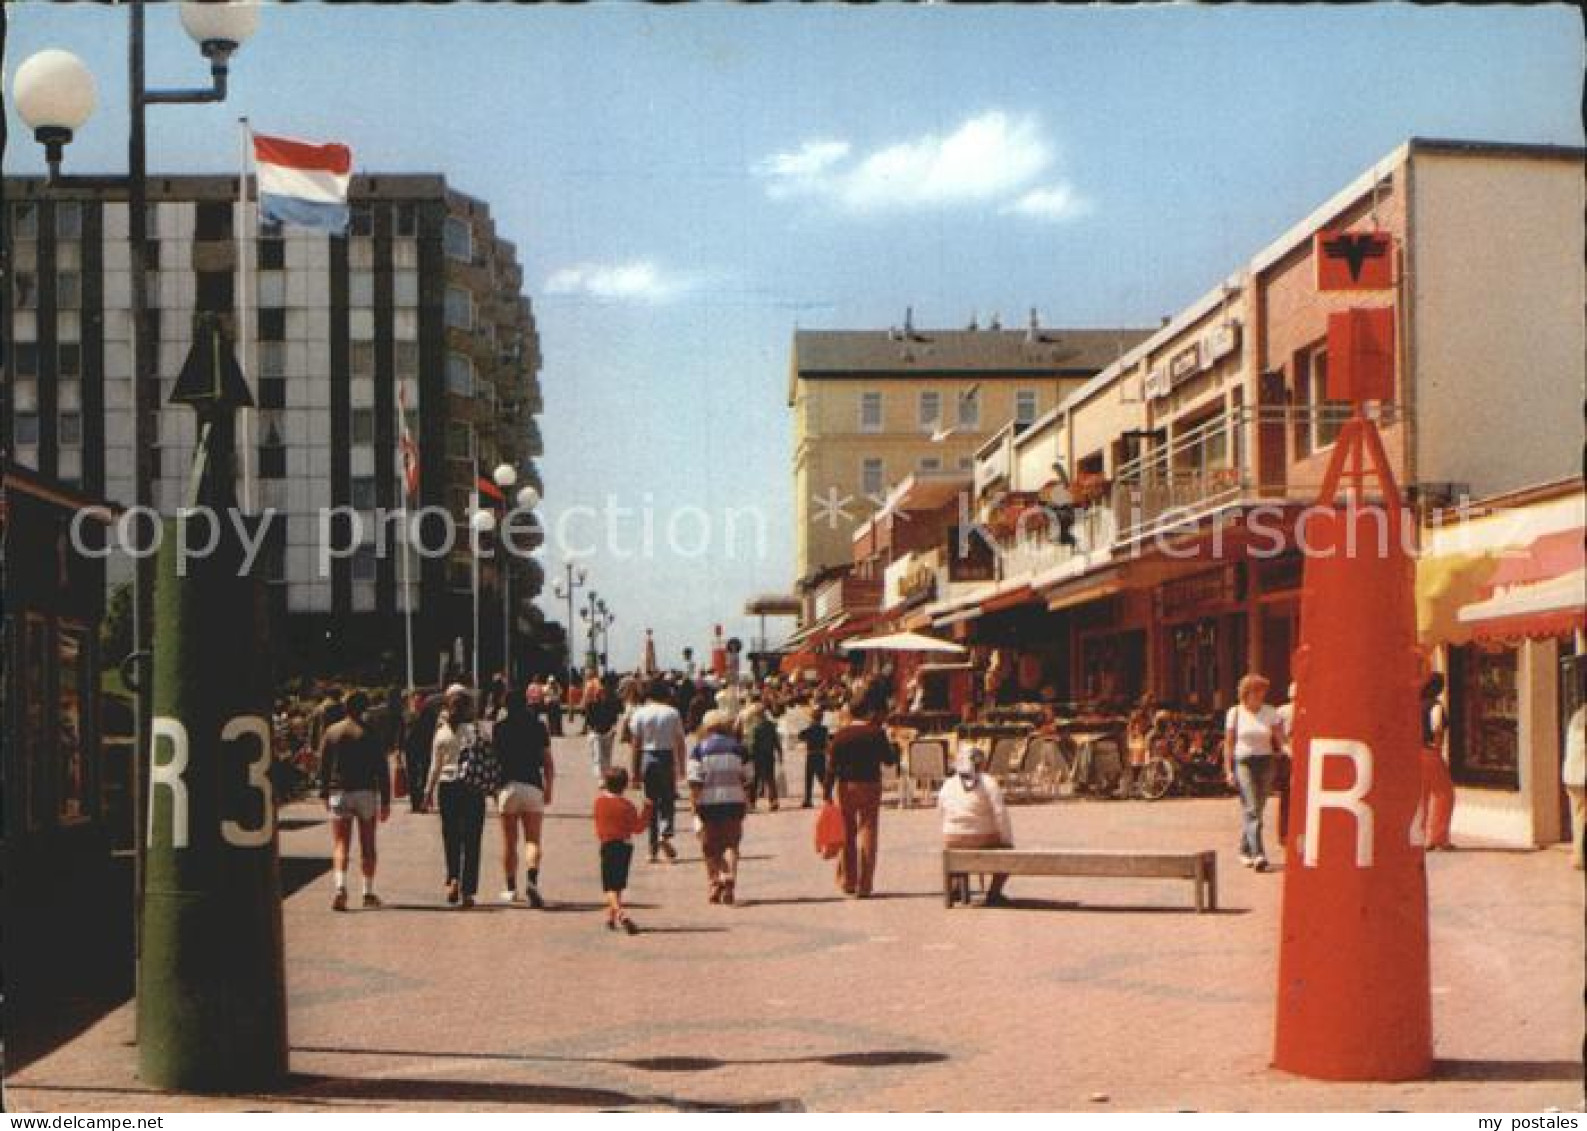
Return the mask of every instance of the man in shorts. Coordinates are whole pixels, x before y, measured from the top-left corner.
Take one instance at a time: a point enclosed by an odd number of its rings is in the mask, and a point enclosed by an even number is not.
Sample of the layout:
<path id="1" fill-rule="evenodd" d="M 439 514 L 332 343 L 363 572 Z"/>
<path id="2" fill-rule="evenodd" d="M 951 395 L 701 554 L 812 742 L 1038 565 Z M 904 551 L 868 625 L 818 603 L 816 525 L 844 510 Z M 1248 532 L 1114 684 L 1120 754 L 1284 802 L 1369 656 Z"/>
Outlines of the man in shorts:
<path id="1" fill-rule="evenodd" d="M 380 908 L 381 902 L 374 889 L 376 866 L 376 820 L 384 822 L 390 817 L 390 783 L 383 742 L 364 720 L 369 701 L 363 692 L 355 692 L 345 700 L 345 718 L 326 729 L 320 752 L 321 780 L 320 795 L 332 817 L 334 894 L 332 908 L 343 912 L 347 906 L 346 876 L 352 827 L 357 822 L 363 885 L 362 905 L 366 908 Z"/>

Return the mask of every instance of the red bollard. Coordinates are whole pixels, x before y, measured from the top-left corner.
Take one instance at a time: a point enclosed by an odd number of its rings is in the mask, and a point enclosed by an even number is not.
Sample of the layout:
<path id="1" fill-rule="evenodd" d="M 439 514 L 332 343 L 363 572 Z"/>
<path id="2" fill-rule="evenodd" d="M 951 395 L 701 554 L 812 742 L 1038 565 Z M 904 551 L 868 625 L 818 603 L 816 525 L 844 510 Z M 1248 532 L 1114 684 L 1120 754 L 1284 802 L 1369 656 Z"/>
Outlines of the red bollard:
<path id="1" fill-rule="evenodd" d="M 1418 694 L 1424 666 L 1415 638 L 1414 563 L 1399 540 L 1399 515 L 1377 506 L 1313 511 L 1305 529 L 1308 550 L 1302 606 L 1289 834 L 1286 843 L 1274 1067 L 1309 1077 L 1340 1080 L 1404 1080 L 1425 1077 L 1432 1068 L 1432 1047 L 1427 892 L 1420 801 Z M 1370 438 L 1358 434 L 1347 439 L 1371 448 Z M 1386 493 L 1395 512 L 1398 501 L 1391 485 Z M 1365 433 L 1369 422 L 1351 421 Z M 1380 534 L 1390 543 L 1381 553 Z"/>

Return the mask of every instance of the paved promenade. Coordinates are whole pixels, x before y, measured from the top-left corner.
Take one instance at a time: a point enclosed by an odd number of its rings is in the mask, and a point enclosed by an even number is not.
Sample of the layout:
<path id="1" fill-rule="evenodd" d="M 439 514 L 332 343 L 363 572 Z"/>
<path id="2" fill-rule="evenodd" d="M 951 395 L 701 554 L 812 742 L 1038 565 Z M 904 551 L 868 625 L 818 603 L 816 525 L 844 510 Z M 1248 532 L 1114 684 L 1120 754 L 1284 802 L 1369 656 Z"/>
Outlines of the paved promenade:
<path id="1" fill-rule="evenodd" d="M 546 912 L 497 905 L 499 828 L 488 818 L 481 907 L 462 913 L 442 901 L 438 819 L 398 808 L 381 835 L 381 912 L 332 913 L 328 873 L 294 891 L 285 906 L 293 1077 L 279 1095 L 217 1098 L 151 1094 L 136 1080 L 130 1004 L 6 1081 L 9 1110 L 601 1109 L 894 1110 L 1445 1110 L 1582 1109 L 1584 883 L 1562 851 L 1463 850 L 1430 858 L 1436 1078 L 1404 1085 L 1323 1084 L 1269 1069 L 1281 876 L 1242 870 L 1233 854 L 1238 819 L 1234 800 L 1052 803 L 1015 808 L 1015 834 L 1021 845 L 1219 850 L 1220 913 L 1196 916 L 1186 881 L 1013 879 L 1011 909 L 943 909 L 935 813 L 884 810 L 877 899 L 844 901 L 811 846 L 812 814 L 796 808 L 750 818 L 737 907 L 708 906 L 697 846 L 686 836 L 676 866 L 634 865 L 633 914 L 645 933 L 630 939 L 602 929 L 597 860 L 589 814 L 592 789 L 581 741 L 560 741 L 557 804 L 547 821 Z M 330 836 L 317 806 L 290 806 L 281 844 L 297 870 L 326 867 Z"/>

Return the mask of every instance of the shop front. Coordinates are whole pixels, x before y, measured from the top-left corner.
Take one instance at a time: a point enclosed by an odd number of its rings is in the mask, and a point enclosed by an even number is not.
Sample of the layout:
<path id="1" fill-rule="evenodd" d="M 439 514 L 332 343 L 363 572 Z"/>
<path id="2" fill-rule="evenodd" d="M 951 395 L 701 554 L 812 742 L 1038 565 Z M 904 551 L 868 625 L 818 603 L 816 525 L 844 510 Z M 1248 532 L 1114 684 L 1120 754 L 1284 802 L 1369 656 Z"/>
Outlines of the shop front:
<path id="1" fill-rule="evenodd" d="M 1535 490 L 1517 499 L 1490 500 L 1475 510 L 1480 517 L 1431 530 L 1423 540 L 1427 550 L 1418 567 L 1419 626 L 1434 666 L 1446 674 L 1449 727 L 1446 756 L 1458 791 L 1452 828 L 1453 839 L 1531 847 L 1563 842 L 1570 834 L 1560 776 L 1565 725 L 1580 700 L 1587 611 L 1587 565 L 1583 549 L 1584 504 L 1578 484 L 1573 482 Z"/>
<path id="2" fill-rule="evenodd" d="M 124 888 L 112 883 L 113 826 L 130 824 L 127 764 L 106 770 L 101 739 L 99 630 L 104 611 L 105 575 L 101 551 L 111 514 L 108 508 L 24 469 L 7 468 L 4 478 L 4 529 L 7 570 L 4 620 L 6 735 L 3 751 L 6 959 L 9 988 L 14 991 L 42 993 L 67 982 L 75 993 L 100 977 L 100 970 L 72 970 L 72 955 L 130 961 L 130 954 L 108 955 L 98 944 L 119 936 L 94 915 L 122 905 Z M 73 518 L 83 517 L 73 538 Z"/>
<path id="3" fill-rule="evenodd" d="M 1248 667 L 1248 611 L 1246 605 L 1247 568 L 1244 562 L 1222 564 L 1163 581 L 1155 590 L 1155 622 L 1160 628 L 1161 662 L 1154 692 L 1161 701 L 1190 711 L 1223 710 L 1233 702 L 1234 688 Z"/>

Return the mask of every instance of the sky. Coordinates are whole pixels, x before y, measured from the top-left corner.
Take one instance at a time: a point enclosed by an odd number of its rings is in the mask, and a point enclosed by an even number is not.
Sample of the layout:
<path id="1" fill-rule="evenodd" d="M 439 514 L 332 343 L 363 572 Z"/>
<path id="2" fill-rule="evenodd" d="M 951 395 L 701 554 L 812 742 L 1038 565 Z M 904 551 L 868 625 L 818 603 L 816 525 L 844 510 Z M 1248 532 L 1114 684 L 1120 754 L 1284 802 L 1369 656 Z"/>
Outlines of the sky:
<path id="1" fill-rule="evenodd" d="M 150 171 L 233 171 L 240 114 L 261 131 L 350 144 L 359 172 L 443 172 L 456 188 L 489 202 L 499 233 L 517 244 L 543 342 L 545 521 L 565 542 L 613 612 L 613 663 L 633 665 L 649 626 L 665 666 L 687 645 L 705 651 L 714 622 L 747 639 L 759 627 L 741 613 L 747 597 L 792 589 L 792 423 L 785 392 L 795 328 L 888 328 L 913 307 L 916 326 L 961 327 L 974 315 L 1021 325 L 1032 306 L 1051 327 L 1152 326 L 1192 301 L 1409 136 L 1582 145 L 1582 21 L 1569 6 L 929 6 L 347 5 L 270 5 L 234 64 L 231 98 L 223 107 L 157 107 L 149 117 Z M 76 51 L 99 79 L 100 108 L 66 155 L 73 172 L 125 169 L 125 13 L 91 4 L 11 3 L 6 70 L 46 45 Z M 196 86 L 203 64 L 166 3 L 149 13 L 150 83 Z M 39 172 L 39 153 L 13 119 L 7 172 Z M 548 592 L 540 604 L 554 620 L 566 616 Z M 546 572 L 560 577 L 563 558 L 552 551 Z M 656 550 L 643 551 L 648 510 Z"/>

